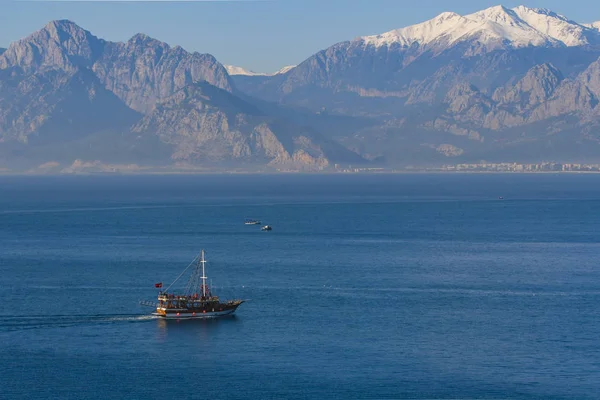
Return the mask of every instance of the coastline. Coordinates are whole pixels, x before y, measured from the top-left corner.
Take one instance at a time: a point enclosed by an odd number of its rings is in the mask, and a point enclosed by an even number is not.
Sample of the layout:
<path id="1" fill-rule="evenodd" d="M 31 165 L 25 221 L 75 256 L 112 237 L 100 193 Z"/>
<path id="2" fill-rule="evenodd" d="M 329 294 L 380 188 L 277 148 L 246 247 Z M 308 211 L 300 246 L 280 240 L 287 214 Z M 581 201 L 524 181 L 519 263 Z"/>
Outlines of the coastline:
<path id="1" fill-rule="evenodd" d="M 417 175 L 434 174 L 438 175 L 485 174 L 530 175 L 539 174 L 600 174 L 600 171 L 495 171 L 491 170 L 477 171 L 455 171 L 434 169 L 430 170 L 425 169 L 423 170 L 401 170 L 379 171 L 374 172 L 368 171 L 347 172 L 343 171 L 231 171 L 227 170 L 211 171 L 122 171 L 111 172 L 109 171 L 95 172 L 60 172 L 56 173 L 44 172 L 36 172 L 4 171 L 0 172 L 0 177 L 24 177 L 28 176 L 35 177 L 41 177 L 46 176 L 50 177 L 85 176 L 156 176 L 179 175 L 183 176 L 206 175 L 272 175 L 276 176 L 285 175 L 381 175 Z"/>

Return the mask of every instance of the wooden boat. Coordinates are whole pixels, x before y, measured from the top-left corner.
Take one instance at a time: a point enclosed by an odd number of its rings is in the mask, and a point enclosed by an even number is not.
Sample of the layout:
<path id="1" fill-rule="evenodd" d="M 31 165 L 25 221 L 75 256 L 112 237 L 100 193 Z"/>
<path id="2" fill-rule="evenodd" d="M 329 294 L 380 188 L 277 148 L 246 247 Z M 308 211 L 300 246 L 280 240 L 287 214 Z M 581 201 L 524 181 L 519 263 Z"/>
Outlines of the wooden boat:
<path id="1" fill-rule="evenodd" d="M 160 318 L 169 319 L 197 319 L 223 316 L 233 314 L 244 301 L 239 299 L 226 301 L 221 301 L 218 296 L 214 295 L 206 283 L 205 266 L 206 263 L 204 250 L 202 250 L 200 255 L 195 258 L 173 283 L 165 290 L 161 290 L 158 295 L 158 304 L 156 304 L 156 311 L 152 314 Z M 194 267 L 184 293 L 169 292 L 169 290 L 178 280 L 192 265 Z M 162 288 L 162 283 L 157 283 L 154 287 Z"/>

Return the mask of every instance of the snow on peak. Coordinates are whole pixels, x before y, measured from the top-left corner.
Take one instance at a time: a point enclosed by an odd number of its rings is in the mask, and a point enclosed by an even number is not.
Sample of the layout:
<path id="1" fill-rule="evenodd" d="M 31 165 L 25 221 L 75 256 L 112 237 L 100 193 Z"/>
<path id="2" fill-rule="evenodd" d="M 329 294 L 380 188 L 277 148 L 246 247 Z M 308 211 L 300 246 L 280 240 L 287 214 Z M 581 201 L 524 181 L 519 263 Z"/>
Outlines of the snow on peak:
<path id="1" fill-rule="evenodd" d="M 519 22 L 517 18 L 515 18 L 515 13 L 511 10 L 505 7 L 500 5 L 501 6 L 496 6 L 485 9 L 466 16 L 466 18 L 474 20 L 485 21 L 489 21 L 497 23 L 503 25 L 514 26 L 518 26 Z"/>
<path id="2" fill-rule="evenodd" d="M 555 13 L 548 9 L 530 8 L 519 6 L 513 9 L 519 18 L 538 31 L 562 43 L 567 46 L 578 46 L 598 42 L 599 38 L 596 32 L 590 32 L 589 28 L 570 20 L 562 15 Z"/>
<path id="3" fill-rule="evenodd" d="M 387 32 L 379 35 L 360 38 L 369 44 L 373 44 L 377 47 L 393 43 L 397 43 L 403 46 L 409 46 L 415 43 L 426 44 L 438 38 L 447 35 L 455 26 L 469 22 L 465 18 L 455 13 L 449 12 L 444 12 L 436 17 L 423 23 Z"/>
<path id="4" fill-rule="evenodd" d="M 361 37 L 357 39 L 368 45 L 373 45 L 377 47 L 395 44 L 406 47 L 416 44 L 423 46 L 434 42 L 441 41 L 450 44 L 476 37 L 481 42 L 507 42 L 514 47 L 539 46 L 547 45 L 558 46 L 577 46 L 595 43 L 600 43 L 599 30 L 572 21 L 563 16 L 546 9 L 538 9 L 521 6 L 510 9 L 503 6 L 495 6 L 464 16 L 450 12 L 445 12 L 426 22 L 395 30 L 378 35 Z"/>
<path id="5" fill-rule="evenodd" d="M 281 69 L 274 73 L 274 75 L 283 74 L 287 73 L 287 72 L 296 67 L 296 65 L 290 65 L 282 68 Z"/>
<path id="6" fill-rule="evenodd" d="M 591 23 L 586 24 L 582 24 L 587 27 L 595 30 L 600 31 L 600 21 L 599 21 Z"/>
<path id="7" fill-rule="evenodd" d="M 277 71 L 273 73 L 261 73 L 248 70 L 241 67 L 234 66 L 230 65 L 224 65 L 229 75 L 233 75 L 256 76 L 272 76 L 285 73 L 294 68 L 295 65 L 286 66 Z"/>
<path id="8" fill-rule="evenodd" d="M 265 76 L 269 75 L 265 73 L 259 73 L 252 71 L 244 69 L 245 68 L 229 65 L 224 65 L 229 75 L 235 75 L 256 76 Z"/>

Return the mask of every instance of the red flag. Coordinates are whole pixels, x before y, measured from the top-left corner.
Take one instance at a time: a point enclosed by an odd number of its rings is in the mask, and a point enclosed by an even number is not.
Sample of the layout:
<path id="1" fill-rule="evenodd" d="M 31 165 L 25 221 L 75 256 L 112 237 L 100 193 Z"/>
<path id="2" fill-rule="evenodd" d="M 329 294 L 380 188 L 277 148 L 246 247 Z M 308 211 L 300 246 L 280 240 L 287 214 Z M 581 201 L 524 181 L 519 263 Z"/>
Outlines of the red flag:
<path id="1" fill-rule="evenodd" d="M 162 286 L 162 282 L 158 283 L 156 283 L 155 286 L 155 288 L 161 288 Z"/>

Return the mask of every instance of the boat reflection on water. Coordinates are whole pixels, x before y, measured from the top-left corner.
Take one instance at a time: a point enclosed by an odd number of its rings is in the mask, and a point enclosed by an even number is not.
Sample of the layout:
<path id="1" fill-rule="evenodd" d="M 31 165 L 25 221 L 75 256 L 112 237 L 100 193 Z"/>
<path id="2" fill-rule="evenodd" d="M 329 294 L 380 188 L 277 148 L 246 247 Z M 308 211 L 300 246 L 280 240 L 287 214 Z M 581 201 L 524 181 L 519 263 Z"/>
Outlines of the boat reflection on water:
<path id="1" fill-rule="evenodd" d="M 187 320 L 156 318 L 157 326 L 162 329 L 187 329 L 191 327 L 205 326 L 208 327 L 235 321 L 241 321 L 235 314 L 231 314 L 217 318 L 210 318 Z"/>
<path id="2" fill-rule="evenodd" d="M 210 340 L 218 336 L 221 331 L 230 329 L 236 324 L 241 324 L 242 320 L 234 314 L 217 318 L 212 318 L 188 320 L 173 320 L 161 318 L 156 318 L 158 337 L 161 341 L 168 339 L 176 339 L 187 340 L 200 338 L 204 340 Z"/>

